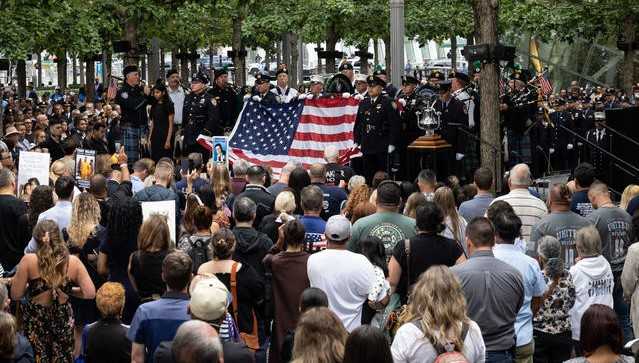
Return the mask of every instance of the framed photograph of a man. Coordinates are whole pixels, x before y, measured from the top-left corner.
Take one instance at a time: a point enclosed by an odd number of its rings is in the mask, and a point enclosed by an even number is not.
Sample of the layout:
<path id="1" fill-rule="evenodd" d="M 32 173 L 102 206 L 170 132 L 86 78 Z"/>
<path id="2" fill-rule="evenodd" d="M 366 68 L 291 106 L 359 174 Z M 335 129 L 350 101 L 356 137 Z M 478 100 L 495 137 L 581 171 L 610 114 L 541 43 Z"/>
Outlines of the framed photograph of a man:
<path id="1" fill-rule="evenodd" d="M 214 136 L 212 139 L 213 151 L 212 156 L 212 160 L 214 163 L 225 164 L 228 168 L 228 138 L 221 136 Z"/>

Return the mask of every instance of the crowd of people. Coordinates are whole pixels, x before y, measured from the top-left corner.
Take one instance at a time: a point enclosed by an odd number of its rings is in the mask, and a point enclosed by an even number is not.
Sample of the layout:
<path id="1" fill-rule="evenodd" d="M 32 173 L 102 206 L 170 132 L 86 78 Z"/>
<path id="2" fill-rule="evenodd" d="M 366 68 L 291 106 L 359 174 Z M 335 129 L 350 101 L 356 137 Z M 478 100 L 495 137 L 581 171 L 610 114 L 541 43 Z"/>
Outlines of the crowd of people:
<path id="1" fill-rule="evenodd" d="M 420 81 L 406 76 L 401 90 L 392 89 L 381 71 L 369 77 L 355 76 L 351 65 L 339 66 L 346 86 L 353 82 L 362 102 L 355 133 L 365 161 L 352 167 L 338 164 L 339 150 L 330 145 L 324 152 L 325 162 L 304 166 L 291 160 L 277 174 L 267 165 L 252 165 L 240 159 L 230 164 L 209 160 L 211 153 L 194 140 L 202 133 L 223 134 L 236 117 L 236 94 L 227 86 L 225 70 L 214 72 L 213 89 L 206 89 L 207 75 L 194 75 L 189 94 L 181 87 L 178 72 L 167 72 L 167 85 L 158 81 L 153 88 L 140 86 L 136 67 L 124 69 L 125 82 L 114 96 L 115 103 L 81 101 L 58 89 L 51 97 L 9 98 L 1 105 L 4 137 L 0 147 L 0 362 L 294 362 L 343 363 L 366 362 L 632 362 L 634 352 L 623 346 L 639 334 L 639 220 L 639 185 L 628 185 L 618 203 L 613 201 L 598 159 L 577 163 L 569 183 L 549 185 L 544 200 L 532 184 L 538 165 L 532 160 L 511 159 L 506 190 L 495 196 L 493 170 L 473 164 L 470 151 L 478 145 L 446 128 L 455 122 L 452 105 L 472 80 L 464 73 L 429 75 L 440 94 L 438 106 L 450 111 L 442 135 L 457 142 L 449 170 L 423 169 L 414 179 L 406 173 L 404 156 L 408 138 L 419 136 L 410 106 Z M 615 107 L 615 96 L 596 88 L 591 95 L 575 86 L 568 94 L 548 97 L 546 114 L 552 119 L 579 109 L 596 124 L 598 107 Z M 288 102 L 292 97 L 322 97 L 322 81 L 314 78 L 307 93 L 289 88 L 286 68 L 277 70 L 277 86 L 271 88 L 269 76 L 257 75 L 254 101 Z M 49 153 L 51 161 L 48 184 L 33 178 L 18 186 L 18 159 L 22 150 Z M 95 150 L 94 172 L 86 186 L 77 184 L 75 154 L 77 149 Z M 142 202 L 163 201 L 174 204 L 175 215 L 143 214 Z M 527 142 L 514 140 L 507 130 L 518 125 L 508 114 L 516 106 L 511 95 L 504 108 L 508 143 L 521 151 Z M 389 176 L 383 161 L 399 149 L 400 171 Z M 479 118 L 460 105 L 466 128 L 478 128 Z M 397 112 L 385 95 L 395 95 L 405 109 Z M 378 136 L 391 119 L 397 122 L 391 135 Z M 527 84 L 513 78 L 513 90 Z M 596 110 L 582 107 L 589 98 Z M 533 127 L 548 127 L 546 118 Z"/>

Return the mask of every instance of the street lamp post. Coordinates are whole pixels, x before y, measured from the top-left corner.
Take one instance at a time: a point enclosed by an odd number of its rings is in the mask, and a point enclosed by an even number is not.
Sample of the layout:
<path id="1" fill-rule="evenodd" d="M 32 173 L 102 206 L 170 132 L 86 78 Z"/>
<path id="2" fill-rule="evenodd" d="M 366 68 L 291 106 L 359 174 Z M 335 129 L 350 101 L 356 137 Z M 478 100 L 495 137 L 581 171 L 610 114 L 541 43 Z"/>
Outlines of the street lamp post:
<path id="1" fill-rule="evenodd" d="M 404 10 L 404 0 L 390 0 L 390 28 L 391 50 L 391 66 L 390 73 L 391 82 L 399 86 L 404 65 L 404 35 L 405 31 Z"/>

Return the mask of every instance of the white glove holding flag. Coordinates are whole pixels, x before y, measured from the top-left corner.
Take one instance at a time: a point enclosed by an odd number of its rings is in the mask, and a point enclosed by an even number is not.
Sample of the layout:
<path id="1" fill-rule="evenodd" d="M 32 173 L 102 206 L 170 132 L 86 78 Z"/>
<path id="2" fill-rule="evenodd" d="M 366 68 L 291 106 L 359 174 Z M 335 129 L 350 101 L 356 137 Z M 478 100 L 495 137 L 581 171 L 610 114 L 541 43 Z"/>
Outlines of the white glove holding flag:
<path id="1" fill-rule="evenodd" d="M 355 94 L 357 95 L 353 96 L 356 100 L 360 100 L 360 101 L 364 99 L 364 98 L 365 97 L 360 94 Z"/>
<path id="2" fill-rule="evenodd" d="M 403 98 L 401 98 L 397 101 L 404 107 L 406 106 L 406 100 Z"/>
<path id="3" fill-rule="evenodd" d="M 555 151 L 555 149 L 554 148 L 550 148 L 549 150 L 549 154 L 553 154 Z"/>
<path id="4" fill-rule="evenodd" d="M 572 150 L 573 148 L 573 144 L 569 143 L 568 145 L 567 143 L 567 150 Z"/>
<path id="5" fill-rule="evenodd" d="M 460 153 L 456 153 L 455 156 L 457 161 L 459 161 L 463 159 L 465 155 Z"/>
<path id="6" fill-rule="evenodd" d="M 261 100 L 262 100 L 260 96 L 256 95 L 252 97 L 253 100 L 257 102 L 261 102 Z"/>
<path id="7" fill-rule="evenodd" d="M 393 145 L 389 145 L 388 148 L 388 154 L 390 154 L 394 152 L 395 150 L 395 146 Z"/>
<path id="8" fill-rule="evenodd" d="M 342 93 L 342 98 L 346 99 L 351 97 L 351 94 L 347 92 L 343 92 L 345 93 Z"/>
<path id="9" fill-rule="evenodd" d="M 306 99 L 306 94 L 300 94 L 296 97 L 300 100 L 302 100 Z"/>
<path id="10" fill-rule="evenodd" d="M 246 94 L 245 96 L 244 94 L 243 101 L 247 102 L 245 101 L 248 101 L 251 97 L 251 95 L 250 94 Z"/>

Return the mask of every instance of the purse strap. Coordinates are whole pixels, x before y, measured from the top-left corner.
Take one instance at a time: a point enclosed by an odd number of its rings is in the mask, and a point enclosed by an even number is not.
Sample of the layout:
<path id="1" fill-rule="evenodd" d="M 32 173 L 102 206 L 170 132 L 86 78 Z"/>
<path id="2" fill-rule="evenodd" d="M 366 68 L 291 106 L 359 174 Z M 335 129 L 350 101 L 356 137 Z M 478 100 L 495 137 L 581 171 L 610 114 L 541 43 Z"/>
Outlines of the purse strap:
<path id="1" fill-rule="evenodd" d="M 238 262 L 234 262 L 231 268 L 230 284 L 231 286 L 232 301 L 234 317 L 236 323 L 239 326 L 238 312 L 239 308 L 237 289 L 237 276 Z M 255 314 L 254 310 L 252 310 L 252 316 L 253 324 L 252 335 L 257 336 L 258 332 L 257 320 Z"/>

